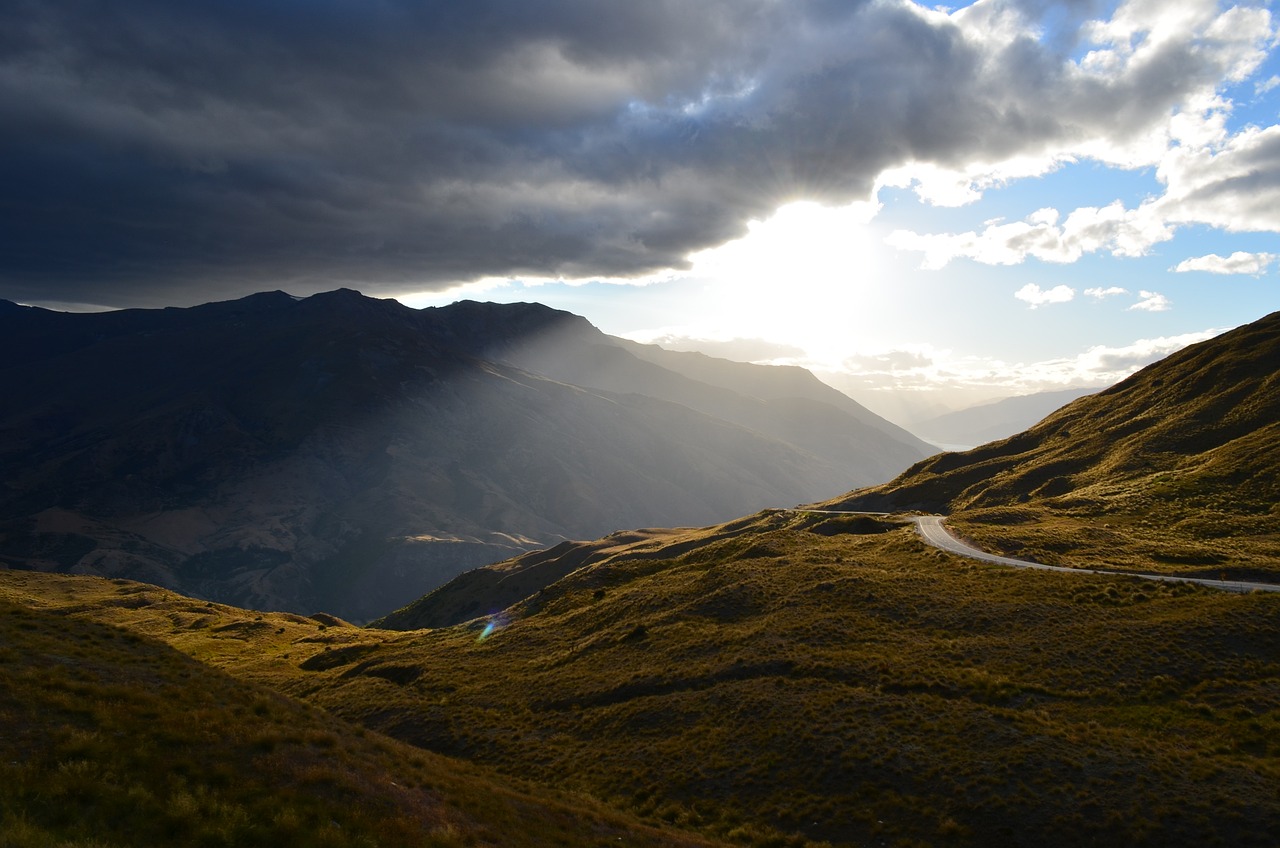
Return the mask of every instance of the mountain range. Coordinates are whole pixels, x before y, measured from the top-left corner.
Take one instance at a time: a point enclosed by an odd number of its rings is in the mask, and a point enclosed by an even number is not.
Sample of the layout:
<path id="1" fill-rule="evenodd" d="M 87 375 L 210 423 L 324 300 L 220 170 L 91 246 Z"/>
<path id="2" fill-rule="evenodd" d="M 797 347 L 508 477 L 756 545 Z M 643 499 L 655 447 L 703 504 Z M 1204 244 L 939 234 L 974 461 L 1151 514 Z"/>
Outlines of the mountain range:
<path id="1" fill-rule="evenodd" d="M 277 291 L 193 308 L 68 314 L 0 302 L 0 468 L 0 562 L 10 567 L 127 577 L 242 606 L 310 612 L 321 609 L 358 621 L 388 612 L 471 567 L 573 538 L 591 538 L 620 527 L 710 523 L 767 506 L 792 503 L 883 480 L 929 453 L 930 447 L 800 370 L 754 366 L 659 350 L 604 335 L 580 317 L 533 304 L 460 304 L 423 311 L 341 290 L 301 299 Z"/>

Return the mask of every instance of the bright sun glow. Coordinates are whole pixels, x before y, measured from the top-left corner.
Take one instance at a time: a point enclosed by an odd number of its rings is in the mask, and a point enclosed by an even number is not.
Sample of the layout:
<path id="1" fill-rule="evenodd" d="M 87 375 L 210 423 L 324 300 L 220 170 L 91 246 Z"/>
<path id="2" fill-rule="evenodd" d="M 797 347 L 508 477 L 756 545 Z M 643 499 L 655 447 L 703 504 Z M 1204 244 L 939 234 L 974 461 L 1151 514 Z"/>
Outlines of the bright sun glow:
<path id="1" fill-rule="evenodd" d="M 877 249 L 866 225 L 876 213 L 876 204 L 863 202 L 836 209 L 804 201 L 780 208 L 770 220 L 752 222 L 747 237 L 692 255 L 693 269 L 690 276 L 710 284 L 715 311 L 705 316 L 699 326 L 687 328 L 718 337 L 758 337 L 802 347 L 816 360 L 837 361 L 850 352 L 850 316 L 865 311 L 883 288 L 878 277 Z"/>

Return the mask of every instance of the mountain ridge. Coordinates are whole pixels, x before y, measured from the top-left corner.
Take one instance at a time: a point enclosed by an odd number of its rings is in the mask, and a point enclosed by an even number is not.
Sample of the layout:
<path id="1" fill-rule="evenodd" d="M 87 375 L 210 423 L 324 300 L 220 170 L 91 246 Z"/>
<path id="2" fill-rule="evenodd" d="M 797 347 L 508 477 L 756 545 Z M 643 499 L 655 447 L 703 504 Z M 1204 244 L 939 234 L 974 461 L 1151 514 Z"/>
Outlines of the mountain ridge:
<path id="1" fill-rule="evenodd" d="M 241 605 L 309 611 L 327 607 L 354 621 L 395 609 L 462 570 L 570 538 L 592 538 L 621 526 L 706 523 L 766 506 L 809 499 L 816 489 L 837 493 L 853 482 L 883 480 L 926 452 L 865 426 L 832 404 L 797 400 L 803 408 L 821 407 L 828 430 L 809 434 L 789 425 L 785 401 L 762 401 L 702 383 L 702 393 L 723 399 L 715 410 L 678 403 L 673 385 L 697 395 L 687 378 L 632 357 L 582 318 L 537 305 L 467 304 L 423 311 L 343 290 L 300 299 L 276 291 L 192 308 L 75 314 L 21 307 L 0 311 L 0 387 L 12 402 L 0 416 L 0 560 L 12 567 L 82 571 L 144 580 Z M 582 386 L 531 370 L 530 347 L 565 361 L 606 350 L 647 373 L 647 385 L 628 384 L 625 369 L 610 377 L 609 387 Z M 534 340 L 549 327 L 572 327 L 569 341 Z"/>

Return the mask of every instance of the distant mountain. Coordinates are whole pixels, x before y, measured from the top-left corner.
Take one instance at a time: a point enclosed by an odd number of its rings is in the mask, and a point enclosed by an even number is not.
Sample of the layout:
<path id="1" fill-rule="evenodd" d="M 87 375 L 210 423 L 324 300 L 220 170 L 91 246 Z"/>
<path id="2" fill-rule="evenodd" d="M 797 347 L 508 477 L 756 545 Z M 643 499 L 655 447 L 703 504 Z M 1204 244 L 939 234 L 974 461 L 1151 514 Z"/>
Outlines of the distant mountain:
<path id="1" fill-rule="evenodd" d="M 1173 354 L 1109 389 L 1076 400 L 1023 433 L 962 453 L 942 454 L 920 462 L 889 483 L 829 501 L 831 507 L 880 510 L 915 509 L 955 513 L 955 520 L 989 546 L 1049 561 L 1085 561 L 1127 567 L 1200 570 L 1244 576 L 1280 576 L 1280 554 L 1273 541 L 1280 533 L 1280 338 L 1280 312 Z"/>
<path id="2" fill-rule="evenodd" d="M 442 332 L 450 332 L 476 356 L 501 361 L 567 384 L 626 395 L 640 395 L 673 402 L 713 417 L 746 426 L 753 431 L 798 447 L 849 477 L 887 479 L 922 456 L 937 452 L 935 447 L 869 411 L 844 394 L 824 384 L 806 370 L 797 367 L 763 366 L 718 359 L 693 352 L 676 352 L 604 335 L 581 317 L 536 305 L 506 306 L 500 323 L 494 323 L 494 305 L 465 302 L 441 309 Z"/>
<path id="3" fill-rule="evenodd" d="M 579 317 L 534 304 L 462 304 L 423 311 L 341 290 L 301 300 L 278 291 L 192 308 L 70 315 L 0 302 L 0 468 L 0 563 L 8 566 L 128 577 L 239 605 L 310 612 L 320 608 L 361 621 L 395 608 L 468 568 L 571 538 L 591 538 L 619 527 L 703 523 L 881 481 L 929 452 L 924 445 L 799 372 L 725 364 L 721 383 L 704 382 L 653 361 L 665 356 L 604 335 Z"/>
<path id="4" fill-rule="evenodd" d="M 1080 397 L 1097 392 L 1099 388 L 1074 388 L 998 399 L 924 420 L 913 425 L 914 432 L 919 433 L 923 439 L 940 446 L 975 446 L 1008 437 L 1029 428 L 1064 405 Z"/>

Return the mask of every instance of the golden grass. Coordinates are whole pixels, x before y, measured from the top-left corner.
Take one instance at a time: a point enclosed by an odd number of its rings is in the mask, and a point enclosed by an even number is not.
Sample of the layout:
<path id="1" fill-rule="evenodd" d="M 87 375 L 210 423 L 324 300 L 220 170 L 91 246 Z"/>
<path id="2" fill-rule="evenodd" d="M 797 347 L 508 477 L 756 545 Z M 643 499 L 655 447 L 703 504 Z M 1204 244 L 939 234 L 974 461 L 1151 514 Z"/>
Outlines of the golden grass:
<path id="1" fill-rule="evenodd" d="M 1034 573 L 978 564 L 926 548 L 909 529 L 885 524 L 834 526 L 824 517 L 772 513 L 683 536 L 678 544 L 602 560 L 573 572 L 507 613 L 507 623 L 481 640 L 481 624 L 401 633 L 319 625 L 269 613 L 253 628 L 253 614 L 215 606 L 208 626 L 194 627 L 175 613 L 200 609 L 156 589 L 150 605 L 127 606 L 129 586 L 87 589 L 98 584 L 69 584 L 62 597 L 24 589 L 72 615 L 113 619 L 250 679 L 396 738 L 598 800 L 642 817 L 739 844 L 1060 845 L 1268 844 L 1280 827 L 1280 599 L 1101 576 Z"/>
<path id="2" fill-rule="evenodd" d="M 887 510 L 913 509 L 950 514 L 952 526 L 994 551 L 1050 563 L 1239 579 L 1280 581 L 1280 370 L 1280 312 L 1179 352 L 1107 390 L 1073 402 L 1024 433 L 962 453 L 942 454 L 921 462 L 884 486 L 856 491 L 828 503 L 830 507 Z"/>
<path id="3" fill-rule="evenodd" d="M 347 643 L 359 630 L 305 619 L 211 606 L 136 583 L 0 571 L 0 844 L 8 848 L 179 845 L 220 846 L 394 846 L 703 844 L 700 840 L 657 831 L 581 798 L 557 795 L 400 743 L 251 682 L 229 676 L 176 650 L 265 679 L 287 667 L 293 641 L 300 657 Z M 145 634 L 167 635 L 173 647 Z"/>

